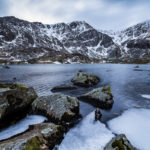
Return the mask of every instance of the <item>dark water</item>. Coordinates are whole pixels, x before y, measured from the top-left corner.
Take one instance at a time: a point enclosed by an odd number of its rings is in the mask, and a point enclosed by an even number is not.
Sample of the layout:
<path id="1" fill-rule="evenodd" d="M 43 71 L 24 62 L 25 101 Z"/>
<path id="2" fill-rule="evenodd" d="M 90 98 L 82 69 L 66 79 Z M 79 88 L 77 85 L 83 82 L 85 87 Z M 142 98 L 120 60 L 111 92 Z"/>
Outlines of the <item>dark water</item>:
<path id="1" fill-rule="evenodd" d="M 0 81 L 12 81 L 13 78 L 16 77 L 16 82 L 24 84 L 28 86 L 33 86 L 37 92 L 39 96 L 47 95 L 52 94 L 50 90 L 52 87 L 64 84 L 71 84 L 71 80 L 78 70 L 82 70 L 96 75 L 100 77 L 101 81 L 96 87 L 106 85 L 110 85 L 112 92 L 114 96 L 114 100 L 115 102 L 111 110 L 102 110 L 103 118 L 102 116 L 102 121 L 105 122 L 114 117 L 118 116 L 125 109 L 133 107 L 137 107 L 150 108 L 150 99 L 143 98 L 140 94 L 150 94 L 150 65 L 138 65 L 141 67 L 137 70 L 134 69 L 135 65 L 113 64 L 93 64 L 65 65 L 54 65 L 49 64 L 47 65 L 38 64 L 34 65 L 11 65 L 9 69 L 5 69 L 0 66 Z M 96 108 L 90 105 L 80 101 L 80 112 L 84 117 Z M 76 90 L 69 91 L 63 93 L 73 96 L 78 96 L 92 89 L 93 88 L 80 88 L 80 87 Z"/>

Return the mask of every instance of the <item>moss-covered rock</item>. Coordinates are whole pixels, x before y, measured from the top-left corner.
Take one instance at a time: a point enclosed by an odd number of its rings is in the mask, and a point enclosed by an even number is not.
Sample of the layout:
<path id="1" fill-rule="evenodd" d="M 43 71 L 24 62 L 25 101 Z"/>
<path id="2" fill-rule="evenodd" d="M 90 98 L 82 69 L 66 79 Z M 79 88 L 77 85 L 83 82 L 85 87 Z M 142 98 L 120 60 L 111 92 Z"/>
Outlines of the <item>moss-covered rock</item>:
<path id="1" fill-rule="evenodd" d="M 12 83 L 5 83 L 7 84 L 0 83 L 0 88 L 7 88 L 14 89 L 19 88 L 23 90 L 29 89 L 24 85 L 22 84 Z"/>
<path id="2" fill-rule="evenodd" d="M 32 125 L 34 126 L 30 127 L 30 130 L 26 131 L 26 132 L 19 135 L 10 139 L 4 141 L 0 141 L 0 150 L 51 150 L 55 147 L 53 146 L 60 144 L 61 140 L 62 141 L 65 130 L 64 129 L 61 125 L 56 125 L 52 123 L 41 123 L 43 124 Z"/>
<path id="3" fill-rule="evenodd" d="M 67 96 L 63 94 L 57 94 L 53 95 L 40 97 L 35 100 L 32 105 L 32 113 L 35 114 L 39 114 L 47 116 L 50 119 L 48 120 L 52 120 L 57 123 L 67 122 L 71 122 L 74 118 L 78 117 L 79 113 L 79 104 L 78 99 L 73 97 Z"/>
<path id="4" fill-rule="evenodd" d="M 39 138 L 40 137 L 37 136 L 33 137 L 30 139 L 25 143 L 25 148 L 22 150 L 42 150 L 42 149 L 41 147 L 42 143 Z"/>
<path id="5" fill-rule="evenodd" d="M 122 135 L 117 135 L 116 137 L 112 138 L 112 140 L 105 146 L 104 150 L 136 150 L 136 148 L 134 148 L 124 134 L 120 134 Z"/>
<path id="6" fill-rule="evenodd" d="M 99 77 L 98 77 L 94 75 L 89 74 L 79 71 L 75 77 L 70 81 L 72 81 L 74 85 L 76 85 L 84 87 L 90 87 L 97 84 L 100 80 Z"/>
<path id="7" fill-rule="evenodd" d="M 110 86 L 107 86 L 103 87 L 97 88 L 83 95 L 79 96 L 79 99 L 89 103 L 95 106 L 95 107 L 99 107 L 102 108 L 107 109 L 111 108 L 114 102 L 113 100 L 113 96 L 111 92 Z"/>
<path id="8" fill-rule="evenodd" d="M 0 128 L 1 128 L 11 121 L 12 121 L 18 116 L 24 115 L 26 114 L 29 107 L 32 103 L 37 97 L 37 95 L 33 88 L 28 88 L 23 85 L 17 84 L 7 85 L 1 84 L 0 93 Z"/>

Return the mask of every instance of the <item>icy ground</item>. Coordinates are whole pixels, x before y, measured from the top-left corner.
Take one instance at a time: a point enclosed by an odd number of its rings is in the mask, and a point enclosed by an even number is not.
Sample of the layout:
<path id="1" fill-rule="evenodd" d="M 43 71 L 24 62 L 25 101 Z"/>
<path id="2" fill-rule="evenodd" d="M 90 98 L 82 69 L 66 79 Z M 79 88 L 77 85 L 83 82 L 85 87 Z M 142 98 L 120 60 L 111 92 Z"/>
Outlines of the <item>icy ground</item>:
<path id="1" fill-rule="evenodd" d="M 63 141 L 59 147 L 58 150 L 103 150 L 103 149 L 107 143 L 111 140 L 114 135 L 108 130 L 104 124 L 99 122 L 100 121 L 94 122 L 94 112 L 92 112 L 84 118 L 82 122 L 77 126 L 69 131 L 66 135 Z"/>
<path id="2" fill-rule="evenodd" d="M 130 109 L 126 111 L 125 111 L 122 115 L 116 118 L 109 121 L 108 124 L 109 127 L 114 133 L 119 134 L 124 133 L 133 145 L 137 148 L 141 150 L 150 150 L 150 110 L 148 109 Z"/>

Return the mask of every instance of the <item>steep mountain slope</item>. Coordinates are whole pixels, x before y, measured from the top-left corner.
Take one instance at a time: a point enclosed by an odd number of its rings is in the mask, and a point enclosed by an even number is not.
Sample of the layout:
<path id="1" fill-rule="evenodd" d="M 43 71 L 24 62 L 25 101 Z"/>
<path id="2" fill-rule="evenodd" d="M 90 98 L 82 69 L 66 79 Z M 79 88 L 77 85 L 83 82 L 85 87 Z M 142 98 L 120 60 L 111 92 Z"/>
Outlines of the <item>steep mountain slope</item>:
<path id="1" fill-rule="evenodd" d="M 108 35 L 111 36 L 114 42 L 115 43 L 119 46 L 121 51 L 122 57 L 122 59 L 130 59 L 149 60 L 150 58 L 150 21 L 146 21 L 141 23 L 140 23 L 134 26 L 128 28 L 122 31 L 114 32 L 107 32 Z"/>
<path id="2" fill-rule="evenodd" d="M 18 19 L 14 17 L 0 17 L 0 63 L 20 63 L 24 62 L 31 63 L 55 63 L 53 62 L 62 63 L 97 63 L 105 61 L 111 61 L 116 62 L 116 60 L 120 62 L 131 62 L 136 59 L 145 60 L 149 60 L 150 56 L 150 22 L 148 21 L 129 28 L 125 30 L 118 32 L 111 32 L 111 35 L 108 31 L 106 32 L 99 31 L 95 29 L 87 23 L 83 21 L 75 21 L 67 24 L 65 23 L 60 23 L 51 25 L 49 24 L 44 24 L 37 22 L 30 22 Z"/>
<path id="3" fill-rule="evenodd" d="M 17 62 L 15 61 L 22 62 L 26 61 L 33 62 L 39 60 L 44 61 L 50 61 L 48 62 L 58 61 L 58 56 L 60 62 L 68 63 L 75 62 L 80 62 L 84 63 L 89 62 L 97 62 L 103 58 L 114 57 L 119 56 L 119 49 L 117 45 L 113 42 L 111 37 L 98 31 L 91 26 L 85 22 L 77 21 L 68 24 L 62 23 L 52 25 L 48 25 L 36 22 L 33 23 L 18 19 L 14 17 L 4 17 L 0 19 L 0 54 L 1 60 L 5 61 Z"/>

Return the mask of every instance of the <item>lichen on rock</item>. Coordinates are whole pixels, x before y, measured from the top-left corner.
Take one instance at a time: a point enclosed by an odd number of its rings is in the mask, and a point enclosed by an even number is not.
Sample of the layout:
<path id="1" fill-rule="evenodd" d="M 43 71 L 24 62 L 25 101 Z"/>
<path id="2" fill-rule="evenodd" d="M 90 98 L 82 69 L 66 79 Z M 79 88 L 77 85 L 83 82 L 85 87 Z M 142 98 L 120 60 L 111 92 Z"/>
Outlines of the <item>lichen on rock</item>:
<path id="1" fill-rule="evenodd" d="M 108 109 L 111 108 L 114 102 L 113 99 L 113 95 L 112 95 L 110 86 L 106 86 L 104 87 L 100 87 L 93 90 L 89 92 L 78 97 L 80 99 L 93 105 L 97 107 Z"/>
<path id="2" fill-rule="evenodd" d="M 34 125 L 30 127 L 30 130 L 26 131 L 26 132 L 19 135 L 10 139 L 4 141 L 0 141 L 0 150 L 51 150 L 53 149 L 55 145 L 60 144 L 61 140 L 62 142 L 63 136 L 65 131 L 63 126 L 59 125 L 56 125 L 52 123 L 42 123 L 40 124 Z"/>
<path id="3" fill-rule="evenodd" d="M 90 87 L 97 84 L 100 80 L 99 77 L 98 77 L 94 75 L 85 73 L 86 72 L 79 71 L 75 77 L 70 81 L 72 81 L 74 85 L 76 85 L 84 87 Z"/>
<path id="4" fill-rule="evenodd" d="M 120 134 L 120 135 L 115 136 L 117 137 L 112 138 L 112 140 L 105 146 L 104 150 L 136 150 L 136 148 L 134 148 L 124 134 Z"/>
<path id="5" fill-rule="evenodd" d="M 17 84 L 0 84 L 0 129 L 3 125 L 4 127 L 5 122 L 9 122 L 11 119 L 11 121 L 18 116 L 24 115 L 26 114 L 28 109 L 32 103 L 37 97 L 37 95 L 33 88 L 28 88 L 23 85 Z"/>
<path id="6" fill-rule="evenodd" d="M 78 117 L 79 113 L 79 103 L 77 98 L 68 96 L 63 94 L 53 94 L 55 95 L 43 96 L 38 98 L 33 102 L 32 107 L 32 113 L 35 114 L 39 114 L 47 116 L 48 118 L 54 122 L 59 123 L 65 122 L 69 122 L 75 118 Z"/>

